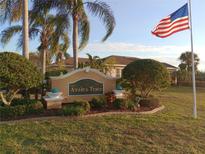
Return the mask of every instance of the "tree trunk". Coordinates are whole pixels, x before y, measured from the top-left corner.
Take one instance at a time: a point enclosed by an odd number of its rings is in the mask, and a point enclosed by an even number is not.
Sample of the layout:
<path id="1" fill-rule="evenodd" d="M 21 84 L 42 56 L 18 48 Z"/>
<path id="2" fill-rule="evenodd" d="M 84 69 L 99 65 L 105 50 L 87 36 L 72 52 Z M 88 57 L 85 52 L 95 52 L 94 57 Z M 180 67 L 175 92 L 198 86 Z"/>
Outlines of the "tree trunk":
<path id="1" fill-rule="evenodd" d="M 45 81 L 44 83 L 45 79 L 46 70 L 46 66 L 47 58 L 46 60 L 47 51 L 48 50 L 44 49 L 41 51 L 43 52 L 42 55 L 42 68 L 43 80 L 42 85 L 41 98 L 42 99 L 45 94 Z"/>
<path id="2" fill-rule="evenodd" d="M 35 100 L 38 100 L 38 88 L 35 88 Z"/>
<path id="3" fill-rule="evenodd" d="M 27 58 L 28 60 L 29 58 L 29 32 L 28 17 L 28 0 L 23 0 L 23 56 Z"/>
<path id="4" fill-rule="evenodd" d="M 10 106 L 12 102 L 12 101 L 15 97 L 16 95 L 19 91 L 19 89 L 17 90 L 12 90 L 6 93 L 6 97 L 3 93 L 4 92 L 0 92 L 0 101 L 1 99 L 4 104 L 5 105 Z"/>
<path id="5" fill-rule="evenodd" d="M 78 15 L 74 14 L 73 17 L 73 51 L 74 65 L 74 69 L 77 69 L 78 67 Z"/>
<path id="6" fill-rule="evenodd" d="M 43 81 L 45 79 L 46 69 L 46 61 L 47 61 L 46 57 L 47 53 L 45 49 L 43 49 L 42 62 L 42 67 Z"/>

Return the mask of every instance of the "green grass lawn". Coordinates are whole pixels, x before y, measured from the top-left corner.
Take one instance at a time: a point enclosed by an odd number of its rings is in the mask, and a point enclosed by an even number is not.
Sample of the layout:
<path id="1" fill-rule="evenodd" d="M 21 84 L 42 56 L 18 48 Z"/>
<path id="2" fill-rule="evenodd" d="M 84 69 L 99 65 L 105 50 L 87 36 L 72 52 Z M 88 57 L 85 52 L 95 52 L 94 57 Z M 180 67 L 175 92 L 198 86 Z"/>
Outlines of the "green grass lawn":
<path id="1" fill-rule="evenodd" d="M 205 89 L 198 89 L 197 97 L 198 101 L 198 114 L 199 118 L 195 121 L 192 117 L 192 88 L 170 88 L 169 90 L 155 94 L 160 98 L 161 102 L 166 108 L 162 112 L 152 115 L 129 115 L 111 116 L 87 118 L 77 118 L 71 119 L 63 117 L 51 120 L 29 121 L 11 122 L 0 124 L 0 153 L 32 153 L 95 153 L 165 153 L 205 153 Z"/>

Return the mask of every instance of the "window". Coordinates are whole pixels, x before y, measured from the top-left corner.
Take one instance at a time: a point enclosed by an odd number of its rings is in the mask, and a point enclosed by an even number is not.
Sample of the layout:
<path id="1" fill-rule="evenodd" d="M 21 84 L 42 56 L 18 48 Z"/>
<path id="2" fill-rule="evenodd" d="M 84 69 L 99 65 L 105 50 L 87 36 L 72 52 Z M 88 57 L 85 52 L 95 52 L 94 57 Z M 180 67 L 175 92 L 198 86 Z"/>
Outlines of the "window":
<path id="1" fill-rule="evenodd" d="M 116 77 L 121 78 L 121 69 L 116 69 Z"/>

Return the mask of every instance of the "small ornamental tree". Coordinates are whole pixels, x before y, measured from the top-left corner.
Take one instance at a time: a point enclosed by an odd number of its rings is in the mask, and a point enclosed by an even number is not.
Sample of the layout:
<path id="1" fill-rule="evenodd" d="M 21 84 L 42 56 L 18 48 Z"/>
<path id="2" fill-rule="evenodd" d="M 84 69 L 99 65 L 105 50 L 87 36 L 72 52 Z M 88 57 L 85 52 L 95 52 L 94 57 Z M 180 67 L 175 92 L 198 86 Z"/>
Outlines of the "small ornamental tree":
<path id="1" fill-rule="evenodd" d="M 19 91 L 21 89 L 27 89 L 39 86 L 42 82 L 42 76 L 36 67 L 28 60 L 22 56 L 15 53 L 7 52 L 2 52 L 4 53 L 0 53 L 0 88 L 2 88 L 6 89 L 6 93 L 4 93 L 0 91 L 0 97 L 4 104 L 6 105 L 10 105 L 15 96 Z"/>
<path id="2" fill-rule="evenodd" d="M 161 63 L 154 60 L 148 59 L 141 59 L 143 60 L 138 60 L 131 63 L 127 65 L 124 69 L 122 73 L 122 78 L 124 82 L 125 83 L 126 83 L 131 91 L 133 98 L 134 100 L 136 97 L 136 91 L 139 90 L 141 95 L 141 97 L 148 97 L 150 93 L 154 90 L 160 90 L 169 86 L 170 84 L 170 76 L 168 71 L 165 66 L 161 64 Z"/>

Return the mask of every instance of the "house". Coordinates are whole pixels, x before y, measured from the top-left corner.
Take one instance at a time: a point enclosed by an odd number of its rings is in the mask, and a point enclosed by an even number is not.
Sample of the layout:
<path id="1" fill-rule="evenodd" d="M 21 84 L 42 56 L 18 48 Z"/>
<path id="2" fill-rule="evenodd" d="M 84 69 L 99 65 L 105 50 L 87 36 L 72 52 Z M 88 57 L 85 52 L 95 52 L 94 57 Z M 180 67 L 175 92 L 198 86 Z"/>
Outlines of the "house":
<path id="1" fill-rule="evenodd" d="M 110 70 L 110 74 L 113 78 L 114 77 L 120 78 L 122 75 L 122 71 L 128 64 L 132 62 L 141 59 L 139 58 L 133 57 L 121 56 L 111 55 L 113 56 L 106 57 L 105 60 L 109 65 L 109 62 L 111 62 L 113 67 L 112 68 L 111 72 Z M 177 78 L 175 74 L 177 70 L 177 67 L 174 66 L 167 63 L 162 63 L 167 69 L 169 71 L 171 78 L 172 85 L 173 84 L 177 84 Z"/>
<path id="2" fill-rule="evenodd" d="M 112 77 L 120 78 L 122 75 L 122 71 L 128 64 L 132 62 L 141 59 L 139 58 L 134 57 L 120 56 L 113 55 L 103 58 L 105 60 L 106 64 L 111 66 L 110 70 L 107 74 L 111 76 Z M 167 63 L 162 63 L 167 69 L 170 73 L 172 78 L 172 83 L 176 84 L 175 83 L 177 82 L 177 78 L 174 76 L 172 75 L 177 71 L 177 67 L 174 66 Z M 63 67 L 67 69 L 68 70 L 72 70 L 73 68 L 73 61 L 74 63 L 72 56 L 64 61 L 64 63 Z M 78 60 L 80 64 L 88 62 L 90 60 L 87 58 L 79 58 Z M 55 67 L 58 65 L 54 64 L 49 67 Z"/>

